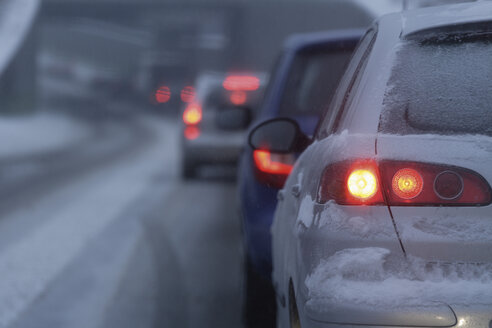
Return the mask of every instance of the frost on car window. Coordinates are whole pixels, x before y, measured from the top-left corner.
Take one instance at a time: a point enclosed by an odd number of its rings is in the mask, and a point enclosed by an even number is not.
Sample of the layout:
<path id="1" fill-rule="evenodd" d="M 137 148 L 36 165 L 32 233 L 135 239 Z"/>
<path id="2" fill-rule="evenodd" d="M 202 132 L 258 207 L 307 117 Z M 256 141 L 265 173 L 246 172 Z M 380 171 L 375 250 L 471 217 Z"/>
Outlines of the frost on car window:
<path id="1" fill-rule="evenodd" d="M 447 134 L 482 134 L 492 136 L 492 66 L 490 62 L 492 55 L 492 33 L 466 33 L 468 34 L 438 35 L 405 42 L 397 51 L 397 61 L 393 69 L 385 95 L 384 108 L 381 117 L 380 131 L 395 134 L 422 134 L 426 133 Z"/>

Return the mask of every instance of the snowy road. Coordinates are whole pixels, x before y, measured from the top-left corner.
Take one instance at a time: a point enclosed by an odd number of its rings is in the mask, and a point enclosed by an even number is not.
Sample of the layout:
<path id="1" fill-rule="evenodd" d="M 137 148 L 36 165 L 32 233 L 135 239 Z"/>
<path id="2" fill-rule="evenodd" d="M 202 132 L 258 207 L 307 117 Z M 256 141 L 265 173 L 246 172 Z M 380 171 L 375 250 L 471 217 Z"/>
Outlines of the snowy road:
<path id="1" fill-rule="evenodd" d="M 241 257 L 238 219 L 235 215 L 234 184 L 209 181 L 183 183 L 178 177 L 177 123 L 159 118 L 142 116 L 138 118 L 112 122 L 106 121 L 93 126 L 91 135 L 67 150 L 0 161 L 0 290 L 0 327 L 240 327 L 240 314 Z"/>

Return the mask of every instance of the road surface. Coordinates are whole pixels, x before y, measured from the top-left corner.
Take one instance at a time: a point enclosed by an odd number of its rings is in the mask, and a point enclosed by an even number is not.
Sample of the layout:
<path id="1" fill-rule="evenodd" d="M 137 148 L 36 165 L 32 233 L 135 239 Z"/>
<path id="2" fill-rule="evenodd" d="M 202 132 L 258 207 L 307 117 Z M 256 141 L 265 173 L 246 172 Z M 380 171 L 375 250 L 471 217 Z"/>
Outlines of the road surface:
<path id="1" fill-rule="evenodd" d="M 144 114 L 107 117 L 103 120 L 84 120 L 92 132 L 79 142 L 65 149 L 45 154 L 28 155 L 0 160 L 0 290 L 0 327 L 240 327 L 242 257 L 239 224 L 236 214 L 234 183 L 209 180 L 183 182 L 179 177 L 178 124 L 172 119 Z"/>

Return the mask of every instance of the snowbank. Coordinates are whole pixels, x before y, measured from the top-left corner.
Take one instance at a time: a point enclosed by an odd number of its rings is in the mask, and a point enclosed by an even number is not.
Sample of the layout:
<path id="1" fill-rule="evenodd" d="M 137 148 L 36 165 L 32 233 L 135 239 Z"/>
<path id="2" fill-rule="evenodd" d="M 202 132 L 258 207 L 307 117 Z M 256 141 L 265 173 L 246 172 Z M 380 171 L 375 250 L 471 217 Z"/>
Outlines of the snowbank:
<path id="1" fill-rule="evenodd" d="M 177 125 L 150 118 L 141 121 L 156 134 L 154 141 L 145 147 L 141 147 L 138 154 L 109 166 L 104 166 L 88 175 L 82 177 L 30 204 L 28 208 L 14 212 L 10 215 L 2 217 L 0 237 L 10 230 L 4 225 L 11 221 L 20 237 L 7 247 L 0 248 L 0 316 L 0 327 L 8 327 L 38 299 L 42 296 L 63 273 L 66 268 L 77 259 L 93 240 L 102 234 L 114 222 L 125 219 L 130 207 L 134 210 L 149 189 L 157 174 L 162 174 L 163 165 L 173 166 L 175 157 L 168 154 L 177 150 Z M 120 258 L 122 252 L 127 256 L 137 240 L 131 239 L 116 257 Z M 92 317 L 78 325 L 86 327 L 99 318 Z M 53 118 L 48 118 L 46 128 L 53 128 Z M 65 126 L 68 132 L 72 122 L 61 120 Z M 79 298 L 89 297 L 85 295 L 73 295 Z M 116 260 L 115 265 L 128 259 Z M 135 238 L 142 238 L 139 233 Z M 40 224 L 32 224 L 35 220 Z M 114 258 L 107 262 L 115 262 Z M 110 139 L 111 144 L 115 141 Z"/>
<path id="2" fill-rule="evenodd" d="M 0 117 L 0 159 L 3 159 L 14 156 L 22 156 L 37 153 L 49 152 L 61 149 L 74 143 L 88 134 L 88 130 L 74 120 L 62 116 L 44 113 L 29 116 L 17 117 Z"/>

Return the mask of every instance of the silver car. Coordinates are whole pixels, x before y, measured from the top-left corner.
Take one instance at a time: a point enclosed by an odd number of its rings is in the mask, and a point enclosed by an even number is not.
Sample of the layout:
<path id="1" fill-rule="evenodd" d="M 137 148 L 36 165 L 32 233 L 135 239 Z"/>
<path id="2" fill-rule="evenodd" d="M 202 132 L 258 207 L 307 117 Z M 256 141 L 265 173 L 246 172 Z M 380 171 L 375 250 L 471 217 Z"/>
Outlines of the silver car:
<path id="1" fill-rule="evenodd" d="M 283 190 L 278 195 L 279 200 L 272 229 L 273 241 L 273 279 L 277 295 L 278 327 L 337 327 L 358 326 L 413 327 L 492 327 L 492 114 L 492 2 L 480 2 L 416 10 L 384 16 L 372 26 L 361 41 L 313 140 L 303 135 L 296 122 L 289 119 L 274 119 L 257 126 L 250 135 L 250 143 L 254 148 L 286 153 L 303 151 Z"/>
<path id="2" fill-rule="evenodd" d="M 263 93 L 263 89 L 267 80 L 267 74 L 258 72 L 250 74 L 243 73 L 229 74 L 218 72 L 203 72 L 197 77 L 195 85 L 195 95 L 185 106 L 182 113 L 183 125 L 183 132 L 181 140 L 182 150 L 182 177 L 187 178 L 193 178 L 197 176 L 203 166 L 228 165 L 235 166 L 247 134 L 247 128 L 254 116 L 254 110 Z"/>

